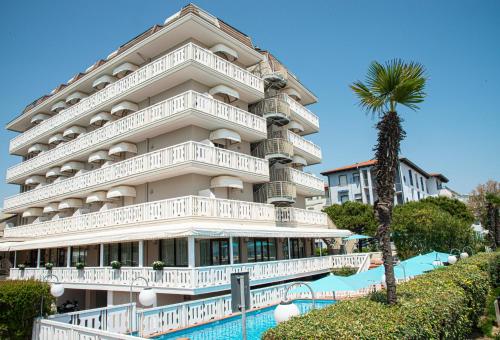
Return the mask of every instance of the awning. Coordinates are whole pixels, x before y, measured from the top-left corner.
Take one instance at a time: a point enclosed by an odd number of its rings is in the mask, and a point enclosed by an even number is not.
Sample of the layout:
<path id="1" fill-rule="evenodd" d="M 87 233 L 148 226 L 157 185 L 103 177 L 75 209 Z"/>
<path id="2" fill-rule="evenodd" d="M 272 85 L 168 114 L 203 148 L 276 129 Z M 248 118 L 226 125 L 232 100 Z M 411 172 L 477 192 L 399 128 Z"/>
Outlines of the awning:
<path id="1" fill-rule="evenodd" d="M 51 116 L 47 114 L 41 113 L 37 113 L 39 114 L 35 114 L 31 119 L 31 123 L 34 124 L 38 124 L 43 121 L 49 119 Z"/>
<path id="2" fill-rule="evenodd" d="M 137 147 L 135 144 L 127 142 L 121 142 L 111 147 L 108 152 L 108 155 L 112 156 L 113 155 L 118 155 L 124 152 L 132 153 L 133 154 L 137 154 Z"/>
<path id="3" fill-rule="evenodd" d="M 66 141 L 62 134 L 61 133 L 57 133 L 49 138 L 48 143 L 50 144 L 57 145 L 61 143 Z"/>
<path id="4" fill-rule="evenodd" d="M 61 172 L 75 172 L 79 170 L 84 169 L 85 165 L 83 162 L 73 161 L 72 161 L 65 163 L 60 169 Z"/>
<path id="5" fill-rule="evenodd" d="M 110 200 L 106 197 L 107 193 L 106 191 L 98 191 L 91 193 L 86 199 L 86 203 L 105 202 Z"/>
<path id="6" fill-rule="evenodd" d="M 291 88 L 287 88 L 282 91 L 283 92 L 287 94 L 295 100 L 297 101 L 301 101 L 301 95 L 295 89 Z"/>
<path id="7" fill-rule="evenodd" d="M 240 135 L 236 132 L 232 130 L 226 129 L 217 129 L 219 130 L 212 131 L 209 136 L 210 141 L 224 140 L 228 140 L 232 142 L 240 143 L 241 139 Z"/>
<path id="8" fill-rule="evenodd" d="M 115 120 L 115 117 L 108 112 L 100 112 L 91 117 L 90 124 L 91 125 L 97 127 L 99 127 L 103 125 L 107 122 Z"/>
<path id="9" fill-rule="evenodd" d="M 366 239 L 370 239 L 373 238 L 365 235 L 361 235 L 355 234 L 353 235 L 352 235 L 343 239 L 344 241 L 357 240 Z"/>
<path id="10" fill-rule="evenodd" d="M 290 122 L 287 126 L 287 128 L 293 132 L 298 133 L 302 132 L 305 130 L 303 125 L 296 121 L 290 121 Z"/>
<path id="11" fill-rule="evenodd" d="M 117 104 L 113 106 L 110 112 L 111 114 L 115 116 L 119 116 L 119 117 L 131 112 L 134 112 L 138 110 L 138 105 L 135 103 L 128 101 L 124 101 L 122 102 Z"/>
<path id="12" fill-rule="evenodd" d="M 108 160 L 110 160 L 110 156 L 108 155 L 108 151 L 103 150 L 99 150 L 89 155 L 88 162 L 91 163 L 99 163 L 104 162 Z"/>
<path id="13" fill-rule="evenodd" d="M 121 78 L 127 75 L 128 74 L 133 72 L 139 68 L 138 66 L 129 62 L 125 62 L 117 67 L 113 70 L 112 75 L 118 78 Z"/>
<path id="14" fill-rule="evenodd" d="M 32 217 L 38 217 L 43 215 L 43 210 L 42 208 L 32 207 L 33 208 L 28 208 L 23 211 L 22 216 L 23 218 Z"/>
<path id="15" fill-rule="evenodd" d="M 263 226 L 257 226 L 249 227 L 244 224 L 222 224 L 218 223 L 204 227 L 200 227 L 200 221 L 195 222 L 187 222 L 166 226 L 162 224 L 151 225 L 145 224 L 139 228 L 135 225 L 118 229 L 115 228 L 90 232 L 69 234 L 53 235 L 44 239 L 36 239 L 23 242 L 17 245 L 13 246 L 13 250 L 60 247 L 90 244 L 98 244 L 106 240 L 106 242 L 124 242 L 140 240 L 149 240 L 169 238 L 178 238 L 192 236 L 199 238 L 216 238 L 241 237 L 274 237 L 279 238 L 288 237 L 295 238 L 299 237 L 308 238 L 341 238 L 349 235 L 351 231 L 338 229 L 316 228 L 309 228 L 277 227 L 271 224 Z"/>
<path id="16" fill-rule="evenodd" d="M 223 94 L 228 96 L 231 102 L 239 99 L 240 98 L 239 93 L 235 90 L 227 86 L 223 85 L 219 85 L 212 88 L 208 91 L 210 95 Z"/>
<path id="17" fill-rule="evenodd" d="M 50 169 L 49 169 L 46 174 L 46 177 L 49 178 L 57 177 L 61 175 L 60 167 L 54 167 Z"/>
<path id="18" fill-rule="evenodd" d="M 65 102 L 63 101 L 57 101 L 51 108 L 51 112 L 58 113 L 63 110 L 67 108 L 67 106 Z"/>
<path id="19" fill-rule="evenodd" d="M 23 242 L 15 241 L 17 242 L 11 241 L 9 242 L 1 242 L 0 245 L 0 251 L 6 252 L 7 251 L 11 251 L 13 246 L 17 245 Z"/>
<path id="20" fill-rule="evenodd" d="M 63 137 L 71 139 L 76 138 L 78 135 L 86 133 L 86 129 L 80 126 L 74 125 L 76 126 L 72 126 L 64 131 L 63 133 Z"/>
<path id="21" fill-rule="evenodd" d="M 107 193 L 106 198 L 111 199 L 125 197 L 136 197 L 136 189 L 130 186 L 126 186 L 122 185 L 124 186 L 119 186 L 111 188 Z"/>
<path id="22" fill-rule="evenodd" d="M 46 182 L 46 178 L 40 175 L 32 175 L 25 180 L 25 185 L 30 186 L 35 185 Z"/>
<path id="23" fill-rule="evenodd" d="M 97 90 L 100 90 L 104 88 L 108 85 L 116 81 L 116 78 L 110 75 L 103 75 L 95 80 L 92 85 L 93 88 Z"/>
<path id="24" fill-rule="evenodd" d="M 79 208 L 83 206 L 83 201 L 80 199 L 74 198 L 71 198 L 63 200 L 59 203 L 58 208 L 59 210 L 68 209 L 75 209 Z"/>
<path id="25" fill-rule="evenodd" d="M 238 53 L 233 49 L 224 44 L 220 43 L 219 43 L 210 48 L 210 52 L 211 51 L 216 54 L 223 54 L 229 61 L 233 61 L 237 59 L 238 59 Z"/>
<path id="26" fill-rule="evenodd" d="M 223 176 L 218 176 L 211 179 L 210 186 L 212 188 L 230 188 L 243 189 L 243 181 L 240 179 L 236 177 L 232 176 L 222 175 Z"/>
<path id="27" fill-rule="evenodd" d="M 296 155 L 294 155 L 292 159 L 292 164 L 302 165 L 303 166 L 307 166 L 307 162 L 303 157 Z"/>
<path id="28" fill-rule="evenodd" d="M 43 213 L 53 213 L 59 211 L 59 202 L 52 202 L 43 208 Z"/>
<path id="29" fill-rule="evenodd" d="M 88 95 L 84 93 L 79 91 L 76 91 L 69 95 L 66 99 L 66 103 L 72 105 L 76 104 L 77 103 L 84 98 L 88 97 L 86 96 Z"/>
<path id="30" fill-rule="evenodd" d="M 46 151 L 49 149 L 47 145 L 43 144 L 37 143 L 28 148 L 28 154 L 38 154 L 42 152 Z"/>

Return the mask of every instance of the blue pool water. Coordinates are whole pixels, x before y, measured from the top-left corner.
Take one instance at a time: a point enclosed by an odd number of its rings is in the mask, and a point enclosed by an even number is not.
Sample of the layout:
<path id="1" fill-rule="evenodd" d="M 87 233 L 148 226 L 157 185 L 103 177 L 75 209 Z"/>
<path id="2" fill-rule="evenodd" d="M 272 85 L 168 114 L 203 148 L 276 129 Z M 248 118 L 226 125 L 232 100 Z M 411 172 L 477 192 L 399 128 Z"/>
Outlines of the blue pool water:
<path id="1" fill-rule="evenodd" d="M 191 340 L 199 340 L 242 339 L 241 320 L 241 316 L 237 316 L 221 320 L 179 331 L 170 333 L 154 338 L 158 340 L 167 340 L 181 338 L 188 338 Z M 276 306 L 273 306 L 259 310 L 247 313 L 247 336 L 248 340 L 255 340 L 260 339 L 263 333 L 276 325 L 273 313 Z M 310 310 L 312 306 L 311 300 L 297 300 L 293 302 L 299 307 L 302 314 Z M 335 302 L 331 300 L 316 300 L 316 308 L 322 308 Z"/>

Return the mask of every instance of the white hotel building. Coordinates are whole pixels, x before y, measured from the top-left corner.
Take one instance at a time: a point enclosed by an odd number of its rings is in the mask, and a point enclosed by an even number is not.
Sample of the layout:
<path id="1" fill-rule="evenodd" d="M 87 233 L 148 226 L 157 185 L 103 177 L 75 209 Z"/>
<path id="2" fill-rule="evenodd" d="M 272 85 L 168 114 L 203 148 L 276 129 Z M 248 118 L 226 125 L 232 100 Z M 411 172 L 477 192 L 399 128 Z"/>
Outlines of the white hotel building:
<path id="1" fill-rule="evenodd" d="M 332 204 L 341 204 L 347 201 L 356 201 L 372 205 L 377 199 L 375 178 L 373 172 L 373 168 L 377 160 L 368 160 L 370 161 L 361 162 L 322 172 L 321 174 L 328 177 L 328 181 L 329 197 Z M 449 181 L 445 176 L 439 173 L 429 173 L 427 172 L 407 158 L 402 157 L 399 160 L 398 168 L 395 179 L 395 204 L 402 204 L 407 202 L 416 201 L 432 196 L 444 196 L 456 198 L 460 198 L 458 194 L 444 185 Z"/>
<path id="2" fill-rule="evenodd" d="M 314 257 L 314 239 L 337 239 L 351 234 L 347 230 L 329 229 L 325 213 L 305 210 L 305 198 L 323 194 L 323 180 L 303 171 L 304 167 L 321 162 L 321 149 L 306 137 L 319 131 L 319 119 L 307 106 L 317 101 L 315 95 L 269 52 L 255 48 L 249 37 L 221 20 L 193 5 L 188 5 L 159 25 L 155 25 L 33 103 L 6 126 L 19 134 L 10 141 L 10 154 L 22 156 L 22 161 L 7 170 L 6 182 L 19 185 L 20 192 L 4 200 L 4 213 L 14 215 L 8 221 L 0 247 L 11 263 L 10 279 L 45 278 L 48 272 L 43 266 L 49 262 L 55 265 L 51 271 L 66 288 L 59 302 L 75 298 L 82 309 L 128 302 L 128 289 L 134 278 L 145 277 L 158 294 L 158 306 L 228 291 L 231 272 L 249 271 L 253 287 L 329 272 L 335 260 L 333 256 Z M 156 272 L 151 266 L 156 259 L 165 262 L 166 268 Z M 118 270 L 109 267 L 112 260 L 120 261 L 123 267 Z M 136 281 L 133 290 L 138 291 L 146 284 Z M 84 270 L 75 268 L 78 262 L 84 265 Z"/>

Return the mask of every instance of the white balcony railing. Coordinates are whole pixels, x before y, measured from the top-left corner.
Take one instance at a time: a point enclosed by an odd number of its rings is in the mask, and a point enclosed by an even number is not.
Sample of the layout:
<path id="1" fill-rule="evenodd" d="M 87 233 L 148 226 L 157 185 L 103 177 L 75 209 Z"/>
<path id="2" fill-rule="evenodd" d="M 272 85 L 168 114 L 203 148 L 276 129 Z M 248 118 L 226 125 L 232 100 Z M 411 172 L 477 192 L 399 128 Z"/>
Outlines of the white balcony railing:
<path id="1" fill-rule="evenodd" d="M 203 65 L 220 74 L 228 77 L 263 93 L 263 80 L 244 69 L 224 59 L 219 57 L 210 51 L 191 43 L 189 43 L 159 58 L 144 66 L 127 76 L 109 85 L 103 89 L 83 99 L 78 103 L 62 111 L 58 114 L 12 139 L 10 143 L 9 150 L 11 153 L 33 142 L 38 138 L 45 134 L 59 130 L 67 124 L 84 116 L 100 106 L 110 103 L 122 95 L 137 90 L 145 85 L 154 78 L 161 76 L 186 62 L 192 61 Z"/>
<path id="2" fill-rule="evenodd" d="M 312 142 L 293 132 L 289 130 L 286 131 L 286 136 L 287 140 L 291 142 L 294 146 L 295 147 L 303 151 L 312 155 L 317 158 L 321 159 L 322 155 L 321 148 L 317 145 Z"/>
<path id="3" fill-rule="evenodd" d="M 363 254 L 352 254 L 348 255 L 335 255 L 286 260 L 218 266 L 187 268 L 177 268 L 173 267 L 165 268 L 161 271 L 156 271 L 149 267 L 123 267 L 119 270 L 115 270 L 109 267 L 87 267 L 81 271 L 75 268 L 54 267 L 51 273 L 57 276 L 60 282 L 64 284 L 99 285 L 129 287 L 131 280 L 139 276 L 147 278 L 151 287 L 159 289 L 192 290 L 200 290 L 211 291 L 227 289 L 230 284 L 230 277 L 232 273 L 248 271 L 251 284 L 279 281 L 323 272 L 327 272 L 333 268 L 350 267 L 358 267 L 362 265 L 367 255 Z M 22 271 L 18 269 L 10 269 L 10 279 L 27 279 L 32 278 L 42 280 L 48 273 L 46 269 L 38 268 L 27 268 Z"/>
<path id="4" fill-rule="evenodd" d="M 106 186 L 113 185 L 127 180 L 134 176 L 145 175 L 192 162 L 198 163 L 202 165 L 213 165 L 232 170 L 242 171 L 252 175 L 263 176 L 269 176 L 268 162 L 266 160 L 196 142 L 187 142 L 137 156 L 108 166 L 37 188 L 5 199 L 4 204 L 4 210 L 12 209 L 37 204 L 41 201 L 54 199 L 59 196 L 69 197 L 73 194 L 80 194 L 87 191 L 93 191 Z"/>
<path id="5" fill-rule="evenodd" d="M 139 225 L 144 223 L 153 222 L 159 223 L 184 218 L 211 218 L 224 220 L 253 221 L 275 221 L 274 206 L 268 204 L 194 196 L 181 197 L 121 207 L 101 212 L 97 212 L 50 221 L 14 227 L 5 227 L 5 236 L 12 237 L 38 237 L 94 230 L 111 227 L 122 227 L 130 224 Z"/>
<path id="6" fill-rule="evenodd" d="M 291 111 L 295 113 L 299 116 L 304 120 L 308 122 L 312 125 L 318 130 L 319 128 L 319 117 L 312 112 L 308 109 L 285 93 L 281 94 L 285 100 L 290 106 Z"/>
<path id="7" fill-rule="evenodd" d="M 286 224 L 307 225 L 328 226 L 327 216 L 325 213 L 316 211 L 296 208 L 290 207 L 276 207 L 275 210 L 276 217 L 276 221 Z"/>
<path id="8" fill-rule="evenodd" d="M 103 143 L 112 143 L 120 141 L 131 133 L 140 133 L 151 127 L 155 127 L 163 120 L 167 118 L 173 118 L 189 109 L 196 110 L 206 115 L 233 123 L 241 128 L 250 129 L 257 133 L 266 134 L 266 122 L 264 118 L 219 101 L 202 94 L 192 91 L 188 91 L 139 111 L 106 125 L 101 128 L 88 133 L 48 151 L 44 152 L 33 158 L 8 168 L 6 176 L 6 181 L 11 181 L 22 176 L 38 171 L 44 167 L 53 166 L 55 162 L 59 162 L 85 152 L 91 151 Z"/>
<path id="9" fill-rule="evenodd" d="M 289 171 L 290 180 L 297 185 L 312 189 L 312 190 L 316 191 L 320 194 L 324 193 L 324 182 L 319 178 L 315 176 L 293 168 L 287 168 L 288 173 Z"/>

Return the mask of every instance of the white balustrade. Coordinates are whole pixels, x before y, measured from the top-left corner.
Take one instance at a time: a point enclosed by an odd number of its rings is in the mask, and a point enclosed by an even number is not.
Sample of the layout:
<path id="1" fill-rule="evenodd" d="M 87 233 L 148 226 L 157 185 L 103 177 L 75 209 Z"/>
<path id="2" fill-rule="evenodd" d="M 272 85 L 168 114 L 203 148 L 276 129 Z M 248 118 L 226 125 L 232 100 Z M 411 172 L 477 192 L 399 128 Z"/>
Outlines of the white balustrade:
<path id="1" fill-rule="evenodd" d="M 62 111 L 58 114 L 42 122 L 38 125 L 12 139 L 9 148 L 12 153 L 27 145 L 43 135 L 59 130 L 71 122 L 84 117 L 105 104 L 109 104 L 120 96 L 139 89 L 155 78 L 160 77 L 183 64 L 190 61 L 201 64 L 220 74 L 228 77 L 263 93 L 264 88 L 262 79 L 254 75 L 248 71 L 216 55 L 210 51 L 191 43 L 189 43 L 155 60 L 123 78 L 109 85 L 103 89 L 83 99 L 78 103 Z"/>
<path id="2" fill-rule="evenodd" d="M 321 159 L 322 155 L 321 148 L 312 142 L 293 132 L 289 130 L 286 131 L 287 139 L 289 141 L 297 148 L 316 157 Z"/>
<path id="3" fill-rule="evenodd" d="M 284 94 L 281 94 L 285 100 L 290 106 L 291 111 L 292 111 L 315 127 L 317 129 L 319 129 L 319 117 L 312 112 L 308 109 L 298 102 L 296 101 L 287 94 L 283 93 Z"/>
<path id="4" fill-rule="evenodd" d="M 313 189 L 317 191 L 319 195 L 324 193 L 324 184 L 323 180 L 315 176 L 293 168 L 287 168 L 289 172 L 290 176 L 290 180 L 297 185 L 299 185 Z"/>
<path id="5" fill-rule="evenodd" d="M 38 336 L 35 336 L 34 339 L 39 340 L 146 340 L 146 338 L 123 334 L 110 331 L 106 331 L 80 326 L 60 322 L 47 319 L 42 319 L 40 322 L 40 328 L 38 332 Z"/>
<path id="6" fill-rule="evenodd" d="M 333 268 L 352 267 L 358 267 L 362 265 L 367 255 L 363 254 L 352 254 L 348 255 L 335 255 L 275 261 L 218 266 L 189 268 L 169 267 L 157 272 L 149 267 L 122 267 L 119 271 L 108 267 L 87 267 L 81 271 L 75 268 L 54 267 L 51 273 L 57 276 L 61 283 L 71 283 L 85 285 L 105 285 L 128 286 L 133 279 L 142 276 L 148 279 L 150 287 L 168 289 L 191 290 L 209 288 L 227 289 L 230 282 L 230 277 L 232 273 L 249 271 L 251 283 L 264 282 L 270 282 L 309 275 L 313 273 L 326 272 Z M 40 280 L 48 274 L 47 270 L 40 268 L 27 268 L 23 270 L 15 269 L 10 269 L 10 279 L 27 279 L 32 278 Z"/>
<path id="7" fill-rule="evenodd" d="M 109 123 L 101 128 L 85 134 L 56 148 L 46 151 L 33 158 L 13 166 L 7 169 L 6 180 L 10 181 L 33 172 L 40 172 L 43 167 L 53 166 L 55 162 L 59 162 L 93 150 L 103 143 L 114 143 L 125 139 L 128 134 L 135 134 L 142 133 L 148 129 L 155 127 L 167 118 L 173 118 L 189 109 L 196 110 L 206 115 L 233 123 L 241 128 L 251 129 L 257 133 L 266 134 L 266 122 L 264 118 L 258 116 L 233 106 L 214 99 L 206 95 L 192 91 L 188 91 L 141 110 L 116 121 Z"/>
<path id="8" fill-rule="evenodd" d="M 325 213 L 316 211 L 309 210 L 290 207 L 275 207 L 276 215 L 276 221 L 287 224 L 288 223 L 300 225 L 313 225 L 324 226 L 328 225 L 327 216 Z"/>
<path id="9" fill-rule="evenodd" d="M 124 181 L 133 176 L 144 175 L 192 162 L 223 167 L 228 169 L 241 171 L 262 176 L 269 176 L 268 162 L 263 159 L 236 152 L 223 149 L 196 142 L 187 142 L 137 156 L 108 166 L 37 188 L 5 199 L 4 204 L 4 210 L 35 204 L 40 204 L 41 201 L 54 199 L 59 196 L 69 197 L 72 193 L 77 194 L 88 191 L 93 191 L 118 181 Z"/>
<path id="10" fill-rule="evenodd" d="M 266 221 L 274 221 L 274 206 L 268 204 L 194 196 L 187 196 L 121 207 L 101 212 L 91 213 L 49 221 L 14 227 L 5 227 L 4 237 L 39 237 L 94 230 L 102 228 L 114 227 L 121 227 L 131 224 L 138 224 L 150 222 L 159 222 L 182 218 L 192 217 L 215 218 L 225 220 Z"/>

